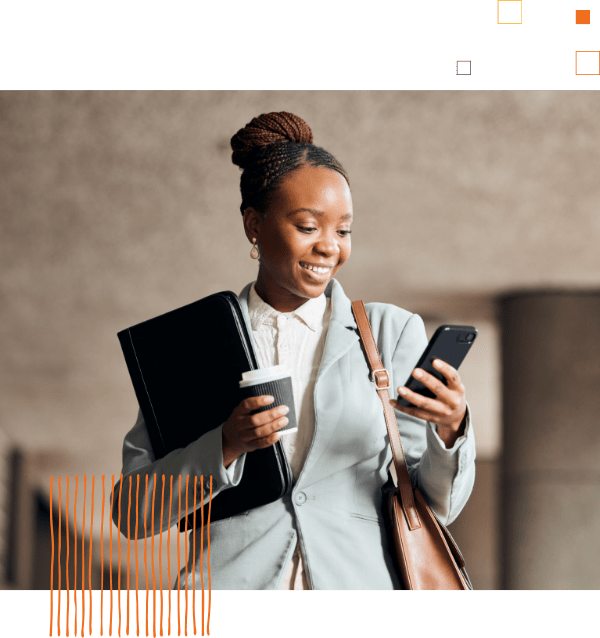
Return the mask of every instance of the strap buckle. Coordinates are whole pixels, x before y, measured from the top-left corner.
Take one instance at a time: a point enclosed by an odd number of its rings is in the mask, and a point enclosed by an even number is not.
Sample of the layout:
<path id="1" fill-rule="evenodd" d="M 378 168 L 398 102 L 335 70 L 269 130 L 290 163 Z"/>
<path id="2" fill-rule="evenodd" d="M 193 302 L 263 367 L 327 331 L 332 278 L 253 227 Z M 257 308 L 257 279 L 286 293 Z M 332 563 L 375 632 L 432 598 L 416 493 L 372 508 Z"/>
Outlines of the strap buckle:
<path id="1" fill-rule="evenodd" d="M 388 371 L 384 368 L 380 369 L 376 369 L 371 372 L 371 380 L 375 383 L 377 390 L 386 389 L 390 389 L 390 379 Z M 378 373 L 383 373 L 382 376 L 378 376 Z M 387 384 L 385 385 L 380 385 L 380 382 Z"/>

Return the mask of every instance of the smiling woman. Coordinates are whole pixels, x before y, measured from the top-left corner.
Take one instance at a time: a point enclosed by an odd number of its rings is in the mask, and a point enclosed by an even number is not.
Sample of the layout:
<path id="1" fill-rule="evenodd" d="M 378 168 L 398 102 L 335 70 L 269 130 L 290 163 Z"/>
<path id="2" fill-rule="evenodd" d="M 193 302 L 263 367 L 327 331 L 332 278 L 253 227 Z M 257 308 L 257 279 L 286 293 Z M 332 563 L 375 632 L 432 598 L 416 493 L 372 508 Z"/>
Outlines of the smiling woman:
<path id="1" fill-rule="evenodd" d="M 335 276 L 351 254 L 352 199 L 349 179 L 343 167 L 330 153 L 313 144 L 312 132 L 304 120 L 288 112 L 260 114 L 231 138 L 232 162 L 242 169 L 241 184 L 243 227 L 259 265 L 257 276 L 238 295 L 260 368 L 283 364 L 291 370 L 298 430 L 284 435 L 278 432 L 288 421 L 285 406 L 256 412 L 274 400 L 263 395 L 243 400 L 224 423 L 186 447 L 157 460 L 153 455 L 143 415 L 124 439 L 123 474 L 199 474 L 214 476 L 213 496 L 240 483 L 247 454 L 281 440 L 294 479 L 291 494 L 222 522 L 210 545 L 213 589 L 402 589 L 383 521 L 381 488 L 390 478 L 392 454 L 381 403 L 373 384 L 350 301 Z M 447 365 L 439 369 L 450 380 L 447 387 L 424 371 L 419 380 L 437 395 L 431 400 L 407 391 L 406 396 L 416 407 L 406 408 L 392 401 L 410 477 L 443 523 L 451 523 L 461 511 L 473 488 L 475 449 L 468 407 L 458 373 Z M 390 304 L 368 303 L 366 309 L 379 353 L 393 389 L 408 378 L 427 342 L 423 321 L 418 315 Z M 200 557 L 209 548 L 201 529 L 197 529 L 188 563 L 201 573 L 186 575 L 189 587 L 209 577 Z"/>

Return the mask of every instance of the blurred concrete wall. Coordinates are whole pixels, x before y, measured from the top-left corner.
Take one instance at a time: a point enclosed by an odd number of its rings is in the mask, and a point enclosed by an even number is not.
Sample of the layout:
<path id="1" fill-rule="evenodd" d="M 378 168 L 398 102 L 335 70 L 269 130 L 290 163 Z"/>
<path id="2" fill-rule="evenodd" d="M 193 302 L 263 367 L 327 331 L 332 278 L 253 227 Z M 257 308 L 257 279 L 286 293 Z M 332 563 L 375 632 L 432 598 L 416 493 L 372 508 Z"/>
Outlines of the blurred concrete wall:
<path id="1" fill-rule="evenodd" d="M 134 424 L 137 407 L 116 336 L 116 331 L 221 289 L 240 290 L 254 275 L 239 211 L 239 170 L 231 164 L 229 138 L 256 114 L 287 109 L 303 117 L 313 129 L 315 142 L 335 154 L 350 174 L 355 216 L 352 257 L 338 277 L 350 298 L 394 303 L 425 316 L 428 327 L 457 318 L 482 327 L 482 336 L 464 366 L 468 400 L 473 404 L 479 460 L 495 464 L 501 452 L 498 324 L 496 297 L 510 291 L 559 287 L 574 290 L 599 287 L 600 193 L 597 172 L 600 151 L 597 95 L 593 92 L 433 92 L 0 92 L 0 340 L 2 351 L 0 426 L 34 461 L 31 466 L 43 491 L 50 473 L 118 474 L 123 434 Z M 494 542 L 486 550 L 486 583 L 495 583 Z M 480 497 L 488 503 L 495 486 L 491 483 Z"/>

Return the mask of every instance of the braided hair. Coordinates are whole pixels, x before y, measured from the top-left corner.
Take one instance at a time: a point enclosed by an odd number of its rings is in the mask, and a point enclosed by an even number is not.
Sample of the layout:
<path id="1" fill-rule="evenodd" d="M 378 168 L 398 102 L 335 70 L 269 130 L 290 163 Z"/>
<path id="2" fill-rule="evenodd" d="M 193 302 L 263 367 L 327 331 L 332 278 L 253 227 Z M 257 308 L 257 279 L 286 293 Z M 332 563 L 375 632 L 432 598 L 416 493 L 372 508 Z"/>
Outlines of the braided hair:
<path id="1" fill-rule="evenodd" d="M 240 182 L 242 201 L 240 208 L 242 216 L 246 208 L 253 207 L 266 217 L 272 198 L 276 191 L 276 187 L 284 175 L 302 166 L 323 166 L 337 171 L 350 183 L 347 173 L 339 162 L 329 153 L 322 148 L 314 145 L 312 132 L 306 121 L 291 113 L 283 111 L 264 114 L 254 118 L 231 138 L 232 162 L 243 170 Z"/>

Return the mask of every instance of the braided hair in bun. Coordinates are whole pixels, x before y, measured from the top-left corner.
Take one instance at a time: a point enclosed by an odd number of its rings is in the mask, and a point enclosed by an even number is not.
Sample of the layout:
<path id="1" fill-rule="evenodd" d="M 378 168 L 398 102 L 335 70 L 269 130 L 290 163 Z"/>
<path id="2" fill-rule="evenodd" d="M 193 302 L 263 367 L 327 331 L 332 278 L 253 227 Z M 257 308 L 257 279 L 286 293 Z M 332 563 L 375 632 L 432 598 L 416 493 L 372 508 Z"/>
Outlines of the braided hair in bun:
<path id="1" fill-rule="evenodd" d="M 302 166 L 323 166 L 337 171 L 350 183 L 346 172 L 340 163 L 329 153 L 322 148 L 314 145 L 312 131 L 303 119 L 291 113 L 283 111 L 264 114 L 254 118 L 231 138 L 232 162 L 243 170 L 240 181 L 240 187 L 242 198 L 240 209 L 243 216 L 245 208 L 252 207 L 266 217 L 271 200 L 276 190 L 275 186 L 284 175 Z"/>

